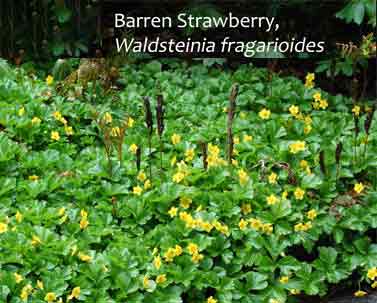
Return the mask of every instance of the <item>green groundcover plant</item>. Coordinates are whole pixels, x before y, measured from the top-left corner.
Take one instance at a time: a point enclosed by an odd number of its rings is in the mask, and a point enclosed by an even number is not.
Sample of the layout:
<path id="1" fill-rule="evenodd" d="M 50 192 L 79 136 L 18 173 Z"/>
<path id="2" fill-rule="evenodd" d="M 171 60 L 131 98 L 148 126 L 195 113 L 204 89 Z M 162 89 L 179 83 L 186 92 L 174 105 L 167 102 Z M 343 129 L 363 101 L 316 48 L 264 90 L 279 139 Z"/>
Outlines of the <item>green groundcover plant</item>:
<path id="1" fill-rule="evenodd" d="M 62 94 L 61 85 L 51 77 L 40 79 L 2 63 L 0 77 L 0 302 L 26 302 L 167 303 L 190 302 L 224 303 L 237 302 L 269 303 L 300 302 L 306 296 L 325 296 L 334 285 L 350 290 L 357 296 L 364 296 L 377 287 L 377 193 L 376 189 L 377 141 L 377 124 L 372 103 L 358 104 L 346 97 L 329 95 L 315 86 L 315 74 L 308 74 L 305 83 L 295 77 L 279 77 L 252 65 L 243 65 L 233 72 L 167 60 L 127 66 L 120 70 L 120 82 L 123 88 L 113 93 L 105 92 L 95 83 L 71 85 L 72 94 Z M 231 97 L 235 104 L 228 106 L 232 87 L 238 90 Z"/>

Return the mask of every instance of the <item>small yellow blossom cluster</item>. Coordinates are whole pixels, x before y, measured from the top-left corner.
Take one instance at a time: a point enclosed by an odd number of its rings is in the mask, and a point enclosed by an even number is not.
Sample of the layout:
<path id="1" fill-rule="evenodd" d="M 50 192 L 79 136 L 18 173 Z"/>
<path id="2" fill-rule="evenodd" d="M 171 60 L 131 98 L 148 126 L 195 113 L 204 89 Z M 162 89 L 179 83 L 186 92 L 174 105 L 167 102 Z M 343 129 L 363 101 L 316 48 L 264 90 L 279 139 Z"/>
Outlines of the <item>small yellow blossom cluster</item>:
<path id="1" fill-rule="evenodd" d="M 79 298 L 81 291 L 80 287 L 76 287 L 72 289 L 71 293 L 68 297 L 68 299 L 67 297 L 68 301 L 72 300 L 73 299 L 79 299 Z"/>
<path id="2" fill-rule="evenodd" d="M 42 244 L 42 240 L 36 235 L 33 235 L 32 238 L 31 243 L 33 246 L 37 246 L 41 244 Z"/>
<path id="3" fill-rule="evenodd" d="M 208 167 L 215 167 L 223 165 L 226 165 L 226 161 L 222 158 L 220 156 L 220 151 L 219 147 L 210 143 L 209 145 L 208 143 L 208 152 L 209 154 L 207 158 Z"/>
<path id="4" fill-rule="evenodd" d="M 176 173 L 173 176 L 173 182 L 178 183 L 182 182 L 183 181 L 185 177 L 189 175 L 189 170 L 186 163 L 184 161 L 180 161 L 177 165 L 178 168 Z"/>
<path id="5" fill-rule="evenodd" d="M 353 113 L 355 117 L 359 117 L 361 111 L 361 107 L 357 105 L 355 105 L 352 110 Z"/>
<path id="6" fill-rule="evenodd" d="M 305 87 L 309 89 L 313 88 L 315 84 L 314 82 L 315 78 L 315 74 L 313 73 L 309 73 L 306 75 L 305 82 Z"/>
<path id="7" fill-rule="evenodd" d="M 266 198 L 267 204 L 270 205 L 274 205 L 279 202 L 279 198 L 274 195 L 275 194 L 271 194 L 267 197 Z"/>
<path id="8" fill-rule="evenodd" d="M 67 121 L 58 110 L 53 113 L 54 119 L 60 122 L 64 125 L 65 132 L 67 136 L 70 136 L 74 134 L 73 128 L 70 125 L 69 127 Z M 51 139 L 56 141 L 60 140 L 60 136 L 59 132 L 55 131 L 52 131 L 51 134 Z M 33 120 L 35 119 L 34 117 Z"/>
<path id="9" fill-rule="evenodd" d="M 185 153 L 185 160 L 186 162 L 190 162 L 194 159 L 195 155 L 195 150 L 192 148 L 190 148 L 186 150 Z"/>
<path id="10" fill-rule="evenodd" d="M 197 245 L 197 244 L 191 242 L 191 243 L 188 244 L 187 249 L 189 253 L 192 257 L 191 258 L 194 263 L 199 263 L 204 257 L 204 255 L 199 253 L 199 249 Z"/>
<path id="11" fill-rule="evenodd" d="M 372 288 L 377 288 L 377 267 L 373 267 L 368 270 L 367 276 L 372 282 L 373 280 L 372 286 L 371 284 Z"/>
<path id="12" fill-rule="evenodd" d="M 21 300 L 23 300 L 25 302 L 27 301 L 29 296 L 32 292 L 33 290 L 33 286 L 32 288 L 31 284 L 28 284 L 26 285 L 22 288 L 20 296 Z"/>
<path id="13" fill-rule="evenodd" d="M 360 291 L 356 291 L 354 294 L 355 297 L 363 297 L 367 295 L 368 293 L 364 291 L 358 290 Z"/>
<path id="14" fill-rule="evenodd" d="M 303 141 L 297 141 L 293 143 L 292 142 L 289 146 L 289 149 L 290 153 L 295 154 L 299 153 L 300 151 L 304 151 L 306 147 L 306 143 Z"/>
<path id="15" fill-rule="evenodd" d="M 179 217 L 182 221 L 186 223 L 186 227 L 188 228 L 195 229 L 199 229 L 209 232 L 214 228 L 213 224 L 207 221 L 205 221 L 201 218 L 193 218 L 191 214 L 190 214 L 185 211 L 181 212 L 180 211 Z"/>
<path id="16" fill-rule="evenodd" d="M 214 300 L 213 296 L 209 296 L 211 297 L 208 297 L 206 303 L 216 303 L 219 301 L 215 299 Z"/>
<path id="17" fill-rule="evenodd" d="M 106 112 L 103 117 L 102 120 L 103 118 L 104 123 L 109 124 L 111 124 L 113 120 L 112 115 L 108 112 Z"/>
<path id="18" fill-rule="evenodd" d="M 306 222 L 308 223 L 299 223 L 294 226 L 294 230 L 297 232 L 303 231 L 301 232 L 307 231 L 312 228 L 312 223 L 310 222 Z"/>
<path id="19" fill-rule="evenodd" d="M 304 170 L 308 175 L 311 175 L 312 174 L 311 169 L 308 162 L 305 160 L 301 160 L 300 163 L 300 168 Z"/>
<path id="20" fill-rule="evenodd" d="M 80 223 L 80 229 L 84 230 L 89 224 L 88 218 L 88 214 L 85 210 L 81 210 L 80 213 L 81 218 Z"/>
<path id="21" fill-rule="evenodd" d="M 134 144 L 131 144 L 128 150 L 133 154 L 135 155 L 137 153 L 138 147 L 137 145 L 133 143 Z"/>
<path id="22" fill-rule="evenodd" d="M 175 133 L 171 136 L 171 138 L 172 144 L 175 145 L 179 144 L 181 141 L 181 136 Z"/>
<path id="23" fill-rule="evenodd" d="M 270 223 L 264 223 L 260 220 L 255 218 L 252 218 L 248 220 L 248 224 L 249 223 L 251 228 L 257 231 L 267 234 L 271 234 L 273 231 L 273 225 Z"/>
<path id="24" fill-rule="evenodd" d="M 46 84 L 50 86 L 51 85 L 53 84 L 54 80 L 53 76 L 49 75 L 46 77 Z"/>
<path id="25" fill-rule="evenodd" d="M 249 179 L 249 177 L 247 173 L 242 169 L 241 169 L 238 171 L 239 181 L 242 186 L 244 186 L 248 183 Z"/>
<path id="26" fill-rule="evenodd" d="M 7 223 L 0 222 L 0 234 L 4 233 L 8 231 L 8 227 Z"/>
<path id="27" fill-rule="evenodd" d="M 354 186 L 354 191 L 359 194 L 363 191 L 365 187 L 364 186 L 361 182 L 360 183 L 356 183 Z"/>
<path id="28" fill-rule="evenodd" d="M 64 223 L 67 219 L 68 217 L 65 213 L 65 209 L 66 211 L 65 207 L 61 207 L 58 211 L 59 218 L 60 217 L 61 217 L 59 221 L 60 224 Z"/>
<path id="29" fill-rule="evenodd" d="M 144 171 L 140 171 L 137 176 L 137 180 L 141 182 L 143 182 L 143 186 L 144 190 L 148 190 L 152 185 L 150 180 L 148 179 L 147 178 L 146 173 L 145 175 Z M 140 186 L 139 188 L 141 188 Z"/>
<path id="30" fill-rule="evenodd" d="M 278 179 L 278 175 L 276 173 L 272 172 L 268 177 L 268 182 L 271 184 L 276 184 Z"/>
<path id="31" fill-rule="evenodd" d="M 294 192 L 294 195 L 297 200 L 303 200 L 305 195 L 305 190 L 301 189 L 303 188 L 297 187 Z"/>
<path id="32" fill-rule="evenodd" d="M 168 262 L 173 262 L 174 258 L 179 256 L 182 255 L 183 251 L 182 247 L 179 245 L 175 245 L 175 247 L 171 247 L 165 252 L 164 257 L 165 261 Z"/>
<path id="33" fill-rule="evenodd" d="M 319 109 L 323 109 L 323 110 L 327 108 L 328 106 L 328 101 L 325 99 L 323 99 L 320 92 L 316 92 L 313 96 L 314 101 L 312 103 L 312 107 L 317 110 Z"/>
<path id="34" fill-rule="evenodd" d="M 261 119 L 266 120 L 270 118 L 271 112 L 271 111 L 265 108 L 263 108 L 258 114 Z"/>

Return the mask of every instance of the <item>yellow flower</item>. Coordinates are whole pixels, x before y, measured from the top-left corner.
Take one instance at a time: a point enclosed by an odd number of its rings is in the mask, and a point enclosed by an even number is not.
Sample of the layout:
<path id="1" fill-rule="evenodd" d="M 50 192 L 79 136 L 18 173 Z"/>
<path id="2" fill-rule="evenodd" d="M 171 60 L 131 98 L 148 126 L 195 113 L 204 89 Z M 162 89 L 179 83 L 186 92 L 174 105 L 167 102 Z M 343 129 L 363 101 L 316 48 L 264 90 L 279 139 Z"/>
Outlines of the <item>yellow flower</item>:
<path id="1" fill-rule="evenodd" d="M 79 259 L 84 262 L 91 262 L 92 258 L 91 256 L 84 254 L 80 252 L 78 255 Z"/>
<path id="2" fill-rule="evenodd" d="M 270 110 L 269 110 L 265 108 L 263 109 L 259 112 L 259 117 L 262 119 L 267 119 L 269 118 L 271 114 Z"/>
<path id="3" fill-rule="evenodd" d="M 37 287 L 42 290 L 44 289 L 44 286 L 42 281 L 38 280 L 37 281 Z"/>
<path id="4" fill-rule="evenodd" d="M 218 301 L 217 300 L 212 297 L 214 296 L 211 296 L 207 298 L 207 303 L 217 303 Z"/>
<path id="5" fill-rule="evenodd" d="M 297 200 L 301 200 L 303 199 L 305 194 L 305 190 L 304 190 L 299 187 L 297 187 L 294 192 L 294 195 Z"/>
<path id="6" fill-rule="evenodd" d="M 160 256 L 156 256 L 153 261 L 153 264 L 156 269 L 159 270 L 162 264 Z"/>
<path id="7" fill-rule="evenodd" d="M 238 225 L 241 230 L 245 230 L 247 228 L 248 222 L 243 219 L 241 219 Z"/>
<path id="8" fill-rule="evenodd" d="M 55 119 L 59 121 L 62 120 L 63 117 L 62 116 L 60 112 L 58 111 L 54 111 L 52 115 L 53 115 Z"/>
<path id="9" fill-rule="evenodd" d="M 183 250 L 181 246 L 179 245 L 175 245 L 174 249 L 175 253 L 176 256 L 180 256 L 183 252 Z"/>
<path id="10" fill-rule="evenodd" d="M 54 78 L 50 75 L 49 74 L 46 78 L 46 81 L 47 85 L 52 85 L 54 81 Z"/>
<path id="11" fill-rule="evenodd" d="M 132 128 L 134 124 L 134 119 L 130 117 L 129 117 L 127 121 L 127 126 L 130 128 Z"/>
<path id="12" fill-rule="evenodd" d="M 179 183 L 184 179 L 185 175 L 185 174 L 181 172 L 177 172 L 177 173 L 173 175 L 173 182 L 178 183 Z"/>
<path id="13" fill-rule="evenodd" d="M 33 117 L 31 121 L 33 125 L 35 124 L 39 125 L 41 123 L 41 119 L 37 117 Z"/>
<path id="14" fill-rule="evenodd" d="M 193 262 L 196 263 L 200 262 L 204 257 L 203 254 L 193 254 L 191 259 L 192 259 Z"/>
<path id="15" fill-rule="evenodd" d="M 14 273 L 15 281 L 18 285 L 22 280 L 23 282 L 24 278 L 22 277 L 23 276 L 17 273 Z"/>
<path id="16" fill-rule="evenodd" d="M 69 136 L 73 135 L 74 133 L 73 128 L 70 126 L 66 126 L 64 127 L 66 135 Z"/>
<path id="17" fill-rule="evenodd" d="M 296 289 L 291 289 L 290 292 L 292 295 L 296 295 L 300 294 L 300 290 Z"/>
<path id="18" fill-rule="evenodd" d="M 364 185 L 360 182 L 361 183 L 356 183 L 354 186 L 354 191 L 359 194 L 364 190 Z"/>
<path id="19" fill-rule="evenodd" d="M 16 220 L 18 223 L 22 222 L 23 218 L 23 216 L 18 210 L 15 215 Z"/>
<path id="20" fill-rule="evenodd" d="M 88 216 L 88 214 L 83 208 L 80 212 L 80 216 L 84 218 L 87 218 Z"/>
<path id="21" fill-rule="evenodd" d="M 299 113 L 299 107 L 295 105 L 291 105 L 289 108 L 289 112 L 290 112 L 292 116 L 297 116 Z"/>
<path id="22" fill-rule="evenodd" d="M 355 105 L 352 110 L 352 111 L 357 118 L 360 114 L 361 108 L 359 107 L 361 106 Z"/>
<path id="23" fill-rule="evenodd" d="M 151 186 L 151 182 L 148 178 L 144 183 L 144 189 L 147 190 L 150 188 L 151 188 L 152 184 Z"/>
<path id="24" fill-rule="evenodd" d="M 303 141 L 297 141 L 289 145 L 290 152 L 294 154 L 295 154 L 301 151 L 305 150 L 306 146 L 305 142 Z"/>
<path id="25" fill-rule="evenodd" d="M 51 134 L 51 139 L 56 141 L 60 140 L 60 137 L 59 132 L 55 131 L 52 131 Z"/>
<path id="26" fill-rule="evenodd" d="M 107 111 L 104 115 L 103 120 L 104 120 L 106 124 L 108 124 L 112 123 L 112 115 L 108 112 Z"/>
<path id="27" fill-rule="evenodd" d="M 23 106 L 19 109 L 18 114 L 19 116 L 23 116 L 25 113 L 25 109 Z"/>
<path id="28" fill-rule="evenodd" d="M 73 288 L 73 289 L 70 295 L 68 296 L 68 300 L 77 299 L 79 298 L 81 290 L 80 287 L 77 287 Z"/>
<path id="29" fill-rule="evenodd" d="M 28 284 L 22 288 L 20 296 L 21 299 L 26 302 L 27 301 L 29 296 L 33 289 L 31 285 L 29 284 Z"/>
<path id="30" fill-rule="evenodd" d="M 165 261 L 168 262 L 172 262 L 174 258 L 175 256 L 176 258 L 176 250 L 173 248 L 169 248 L 164 255 Z"/>
<path id="31" fill-rule="evenodd" d="M 249 135 L 245 134 L 243 137 L 243 141 L 246 142 L 251 142 L 253 138 L 251 135 Z"/>
<path id="32" fill-rule="evenodd" d="M 149 288 L 150 285 L 150 281 L 147 275 L 145 275 L 143 279 L 143 287 L 145 288 Z"/>
<path id="33" fill-rule="evenodd" d="M 360 291 L 356 291 L 354 294 L 355 297 L 363 297 L 367 295 L 367 292 L 359 290 Z"/>
<path id="34" fill-rule="evenodd" d="M 372 267 L 374 268 L 370 268 L 368 271 L 367 276 L 370 280 L 375 280 L 377 277 L 377 267 Z"/>
<path id="35" fill-rule="evenodd" d="M 294 230 L 297 232 L 300 231 L 306 231 L 313 227 L 312 226 L 311 222 L 308 222 L 304 224 L 303 223 L 299 223 L 294 226 Z"/>
<path id="36" fill-rule="evenodd" d="M 328 103 L 326 99 L 321 99 L 320 102 L 319 106 L 321 107 L 319 108 L 326 109 L 328 107 Z"/>
<path id="37" fill-rule="evenodd" d="M 37 181 L 39 178 L 39 176 L 35 175 L 31 175 L 27 178 L 31 181 Z"/>
<path id="38" fill-rule="evenodd" d="M 185 158 L 186 156 L 185 161 L 187 161 L 188 162 L 193 160 L 195 155 L 195 153 L 194 149 L 190 148 L 191 149 L 187 149 L 185 152 Z"/>
<path id="39" fill-rule="evenodd" d="M 80 229 L 84 229 L 87 228 L 88 224 L 89 226 L 89 220 L 88 222 L 87 217 L 83 217 L 80 221 Z"/>
<path id="40" fill-rule="evenodd" d="M 8 225 L 4 223 L 0 222 L 0 234 L 7 232 L 8 228 Z"/>
<path id="41" fill-rule="evenodd" d="M 165 282 L 166 280 L 166 274 L 160 274 L 162 275 L 158 275 L 156 278 L 156 282 L 157 284 L 161 284 Z"/>
<path id="42" fill-rule="evenodd" d="M 226 113 L 228 112 L 228 108 L 227 107 L 223 107 L 223 112 Z"/>
<path id="43" fill-rule="evenodd" d="M 272 194 L 266 198 L 268 206 L 269 205 L 273 205 L 277 203 L 278 202 L 278 198 L 274 195 Z"/>
<path id="44" fill-rule="evenodd" d="M 245 215 L 246 215 L 252 212 L 251 205 L 249 203 L 245 204 L 246 203 L 242 204 L 241 209 L 242 213 Z"/>
<path id="45" fill-rule="evenodd" d="M 191 242 L 187 247 L 188 250 L 191 255 L 197 254 L 199 253 L 198 246 L 194 243 Z"/>
<path id="46" fill-rule="evenodd" d="M 285 284 L 289 282 L 289 277 L 288 276 L 284 276 L 279 279 L 280 283 Z"/>
<path id="47" fill-rule="evenodd" d="M 174 133 L 171 137 L 172 144 L 175 145 L 179 144 L 181 141 L 181 136 L 177 134 Z"/>
<path id="48" fill-rule="evenodd" d="M 376 281 L 370 286 L 373 288 L 377 288 L 377 281 Z"/>
<path id="49" fill-rule="evenodd" d="M 142 181 L 140 182 L 144 182 L 145 181 L 147 177 L 145 173 L 142 171 L 140 171 L 137 176 L 137 180 Z"/>
<path id="50" fill-rule="evenodd" d="M 178 208 L 174 207 L 171 207 L 169 211 L 168 212 L 169 216 L 173 218 L 173 217 L 177 216 Z"/>
<path id="51" fill-rule="evenodd" d="M 321 93 L 320 92 L 316 92 L 313 96 L 313 99 L 318 102 L 320 102 L 321 98 Z"/>
<path id="52" fill-rule="evenodd" d="M 32 236 L 31 244 L 34 246 L 36 246 L 42 243 L 41 239 L 37 236 L 35 235 Z"/>
<path id="53" fill-rule="evenodd" d="M 269 303 L 281 303 L 279 300 L 275 299 L 273 299 L 273 298 L 269 300 Z"/>
<path id="54" fill-rule="evenodd" d="M 63 216 L 65 213 L 65 209 L 66 211 L 65 207 L 61 207 L 58 211 L 58 215 L 61 216 Z"/>
<path id="55" fill-rule="evenodd" d="M 277 179 L 278 177 L 276 173 L 273 172 L 269 175 L 268 180 L 270 184 L 275 184 L 277 183 Z"/>
<path id="56" fill-rule="evenodd" d="M 180 200 L 180 206 L 186 209 L 189 208 L 192 202 L 192 199 L 191 199 L 187 197 L 181 197 Z"/>
<path id="57" fill-rule="evenodd" d="M 246 172 L 242 169 L 241 169 L 238 171 L 239 181 L 242 186 L 246 185 L 249 179 L 249 177 Z"/>
<path id="58" fill-rule="evenodd" d="M 143 190 L 140 186 L 137 186 L 133 187 L 133 194 L 137 195 L 141 195 L 141 194 Z"/>
<path id="59" fill-rule="evenodd" d="M 307 80 L 305 81 L 313 82 L 311 81 L 315 80 L 315 74 L 313 73 L 309 73 L 307 74 L 305 79 Z"/>
<path id="60" fill-rule="evenodd" d="M 54 292 L 49 292 L 45 295 L 44 300 L 47 301 L 49 303 L 50 303 L 56 300 L 56 296 Z"/>
<path id="61" fill-rule="evenodd" d="M 133 143 L 133 144 L 130 145 L 129 150 L 132 154 L 136 154 L 138 149 L 138 146 L 137 145 Z"/>
<path id="62" fill-rule="evenodd" d="M 272 224 L 268 223 L 264 224 L 262 226 L 262 231 L 267 234 L 271 234 L 273 232 L 273 228 Z"/>
<path id="63" fill-rule="evenodd" d="M 307 212 L 307 216 L 309 220 L 313 220 L 317 217 L 317 213 L 316 210 L 313 209 Z"/>

